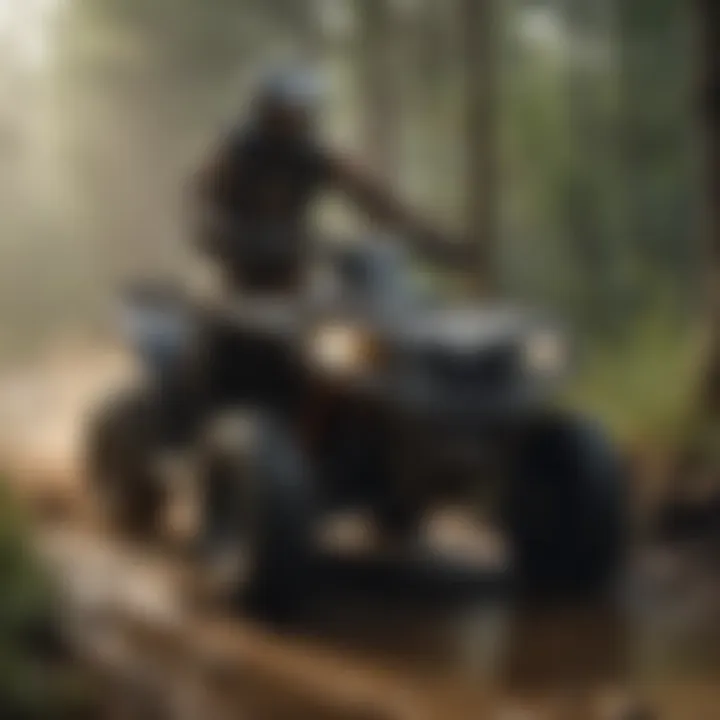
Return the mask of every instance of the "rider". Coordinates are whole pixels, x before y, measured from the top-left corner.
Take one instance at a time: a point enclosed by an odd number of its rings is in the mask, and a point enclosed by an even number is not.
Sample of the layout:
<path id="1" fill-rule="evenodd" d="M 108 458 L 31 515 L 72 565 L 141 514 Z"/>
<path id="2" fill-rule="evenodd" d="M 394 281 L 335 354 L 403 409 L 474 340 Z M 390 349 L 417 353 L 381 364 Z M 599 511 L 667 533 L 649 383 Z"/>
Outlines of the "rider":
<path id="1" fill-rule="evenodd" d="M 427 250 L 448 248 L 442 237 L 408 210 L 385 188 L 344 157 L 325 148 L 315 136 L 315 121 L 320 91 L 319 78 L 309 70 L 285 70 L 266 77 L 255 93 L 248 121 L 226 138 L 208 165 L 200 172 L 195 188 L 200 204 L 202 223 L 200 237 L 202 249 L 216 259 L 227 273 L 232 286 L 249 289 L 290 288 L 297 286 L 304 265 L 311 205 L 321 190 L 332 188 L 340 191 L 371 218 L 391 230 L 405 234 Z"/>

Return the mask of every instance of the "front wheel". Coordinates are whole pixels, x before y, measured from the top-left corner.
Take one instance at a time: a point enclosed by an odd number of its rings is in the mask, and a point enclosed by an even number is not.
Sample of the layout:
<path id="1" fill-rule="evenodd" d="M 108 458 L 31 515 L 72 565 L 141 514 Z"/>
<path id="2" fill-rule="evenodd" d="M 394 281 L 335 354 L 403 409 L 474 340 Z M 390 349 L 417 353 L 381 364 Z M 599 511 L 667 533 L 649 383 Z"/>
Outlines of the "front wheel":
<path id="1" fill-rule="evenodd" d="M 201 535 L 201 560 L 212 581 L 213 591 L 240 601 L 251 611 L 273 619 L 293 615 L 300 610 L 309 594 L 311 583 L 311 541 L 316 508 L 312 482 L 301 452 L 288 429 L 273 419 L 240 411 L 226 415 L 215 423 L 204 445 L 202 462 L 203 524 Z"/>
<path id="2" fill-rule="evenodd" d="M 561 416 L 544 418 L 532 424 L 521 437 L 515 457 L 504 508 L 505 524 L 510 537 L 512 558 L 521 592 L 532 595 L 597 594 L 609 589 L 621 570 L 626 542 L 626 483 L 620 460 L 610 441 L 596 425 L 583 420 Z"/>

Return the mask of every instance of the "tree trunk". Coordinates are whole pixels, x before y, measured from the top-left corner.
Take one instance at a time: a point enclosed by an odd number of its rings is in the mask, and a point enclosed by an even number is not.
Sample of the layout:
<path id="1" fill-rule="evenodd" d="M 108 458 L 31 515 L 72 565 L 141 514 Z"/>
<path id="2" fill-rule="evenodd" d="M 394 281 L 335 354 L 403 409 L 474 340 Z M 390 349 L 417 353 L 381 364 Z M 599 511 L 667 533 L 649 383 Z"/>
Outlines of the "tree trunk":
<path id="1" fill-rule="evenodd" d="M 398 90 L 396 86 L 396 68 L 394 15 L 390 0 L 356 0 L 359 31 L 358 44 L 360 85 L 362 102 L 362 124 L 363 146 L 371 166 L 385 182 L 395 184 L 399 177 L 400 160 L 398 122 L 399 115 Z"/>
<path id="2" fill-rule="evenodd" d="M 488 294 L 498 285 L 497 246 L 499 229 L 498 162 L 499 143 L 497 122 L 498 104 L 498 40 L 500 32 L 496 0 L 462 0 L 460 10 L 463 23 L 463 49 L 466 89 L 466 142 L 467 146 L 466 169 L 466 232 L 476 248 L 476 269 L 478 289 Z"/>
<path id="3" fill-rule="evenodd" d="M 449 211 L 458 189 L 457 177 L 453 176 L 452 156 L 453 146 L 458 140 L 457 128 L 452 127 L 453 113 L 450 107 L 453 103 L 452 87 L 457 67 L 457 36 L 455 32 L 456 4 L 455 0 L 444 0 L 440 3 L 430 0 L 424 0 L 417 7 L 415 25 L 413 29 L 413 46 L 410 79 L 412 86 L 412 107 L 420 121 L 419 146 L 416 151 L 423 173 L 423 196 L 432 212 L 440 214 L 445 220 L 450 217 Z"/>
<path id="4" fill-rule="evenodd" d="M 618 249 L 632 271 L 626 275 L 623 307 L 625 316 L 648 311 L 649 303 L 658 301 L 656 289 L 662 288 L 663 300 L 672 298 L 673 304 L 684 313 L 697 311 L 698 298 L 699 251 L 697 178 L 694 166 L 698 124 L 696 109 L 686 90 L 694 71 L 691 48 L 695 49 L 692 27 L 693 11 L 673 0 L 635 0 L 626 3 L 615 0 L 620 41 L 619 84 L 620 89 L 619 126 L 621 140 L 623 247 Z M 637 293 L 640 279 L 645 281 L 642 295 Z"/>
<path id="5" fill-rule="evenodd" d="M 608 141 L 607 111 L 603 104 L 603 74 L 606 70 L 592 52 L 607 40 L 607 15 L 608 3 L 601 0 L 565 0 L 563 4 L 564 26 L 570 41 L 566 72 L 568 133 L 567 141 L 571 149 L 571 173 L 564 202 L 566 231 L 585 287 L 587 316 L 586 321 L 593 331 L 600 331 L 605 334 L 611 329 L 614 317 L 620 314 L 613 304 L 615 286 L 614 269 L 618 259 L 613 254 L 608 228 L 604 227 L 603 204 L 606 200 L 607 188 L 602 185 L 609 172 L 613 149 Z"/>
<path id="6" fill-rule="evenodd" d="M 715 0 L 697 0 L 701 38 L 701 56 L 703 64 L 702 85 L 702 105 L 705 128 L 707 174 L 708 228 L 708 287 L 710 338 L 704 382 L 702 388 L 703 394 L 702 403 L 714 419 L 720 416 L 720 4 Z"/>

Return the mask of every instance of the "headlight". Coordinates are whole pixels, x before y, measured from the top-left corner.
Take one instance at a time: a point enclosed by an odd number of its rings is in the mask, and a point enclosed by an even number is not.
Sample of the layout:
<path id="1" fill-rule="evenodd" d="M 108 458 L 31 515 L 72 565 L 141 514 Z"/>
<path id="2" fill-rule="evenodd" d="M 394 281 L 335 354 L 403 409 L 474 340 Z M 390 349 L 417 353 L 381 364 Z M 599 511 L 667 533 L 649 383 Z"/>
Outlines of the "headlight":
<path id="1" fill-rule="evenodd" d="M 524 367 L 529 372 L 535 375 L 548 376 L 557 376 L 567 371 L 569 362 L 569 352 L 565 337 L 561 333 L 550 330 L 532 332 L 525 343 L 523 350 Z"/>
<path id="2" fill-rule="evenodd" d="M 351 375 L 361 372 L 370 366 L 374 354 L 372 341 L 368 334 L 361 329 L 354 327 L 342 325 L 320 327 L 311 338 L 309 345 L 309 353 L 311 362 L 323 370 L 334 374 Z"/>

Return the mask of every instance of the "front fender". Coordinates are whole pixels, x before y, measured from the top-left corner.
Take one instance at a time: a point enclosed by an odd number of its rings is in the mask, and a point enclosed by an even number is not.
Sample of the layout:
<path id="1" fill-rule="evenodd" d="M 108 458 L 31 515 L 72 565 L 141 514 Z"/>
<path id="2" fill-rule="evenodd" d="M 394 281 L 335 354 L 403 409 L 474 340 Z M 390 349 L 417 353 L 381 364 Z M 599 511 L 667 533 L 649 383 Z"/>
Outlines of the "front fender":
<path id="1" fill-rule="evenodd" d="M 154 375 L 164 375 L 175 370 L 183 363 L 191 349 L 194 336 L 193 328 L 190 320 L 179 311 L 142 307 L 123 307 L 120 318 L 121 330 L 126 342 L 146 369 Z"/>

